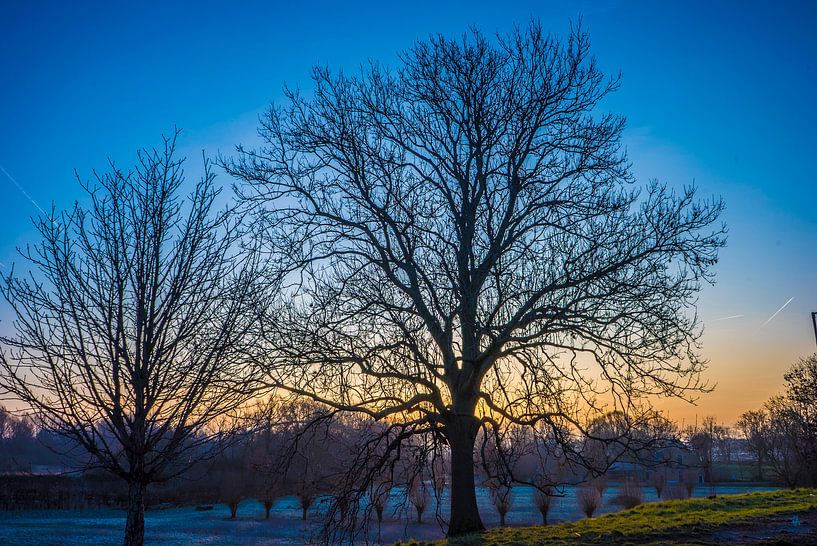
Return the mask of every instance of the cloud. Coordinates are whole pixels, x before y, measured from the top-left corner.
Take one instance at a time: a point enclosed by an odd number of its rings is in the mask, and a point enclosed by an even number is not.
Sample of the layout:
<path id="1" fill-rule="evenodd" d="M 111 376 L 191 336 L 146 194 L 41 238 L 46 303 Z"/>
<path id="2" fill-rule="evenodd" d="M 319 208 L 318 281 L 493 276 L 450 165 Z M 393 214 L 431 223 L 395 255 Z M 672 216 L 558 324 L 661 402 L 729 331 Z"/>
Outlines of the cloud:
<path id="1" fill-rule="evenodd" d="M 0 169 L 6 176 L 29 201 L 44 215 L 46 215 L 46 212 L 39 205 L 26 191 L 17 181 L 17 180 L 8 173 L 4 167 L 0 163 Z"/>
<path id="2" fill-rule="evenodd" d="M 792 297 L 787 301 L 774 313 L 761 325 L 761 329 L 762 328 L 772 321 L 777 315 L 791 303 L 794 299 L 794 297 Z"/>
<path id="3" fill-rule="evenodd" d="M 725 317 L 714 319 L 714 321 L 722 321 L 740 318 L 744 317 L 744 315 L 742 314 L 735 314 L 737 315 L 733 315 Z"/>

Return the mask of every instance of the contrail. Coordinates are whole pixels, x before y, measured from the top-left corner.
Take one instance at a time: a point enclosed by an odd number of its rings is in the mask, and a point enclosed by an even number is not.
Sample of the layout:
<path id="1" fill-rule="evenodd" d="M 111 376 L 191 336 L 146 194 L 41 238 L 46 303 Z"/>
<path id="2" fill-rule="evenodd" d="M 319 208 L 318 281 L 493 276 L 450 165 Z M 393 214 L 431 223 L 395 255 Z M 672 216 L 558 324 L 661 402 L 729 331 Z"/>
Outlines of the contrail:
<path id="1" fill-rule="evenodd" d="M 742 314 L 738 314 L 736 315 L 735 315 L 714 319 L 714 321 L 722 321 L 734 319 L 744 317 L 744 315 Z"/>
<path id="2" fill-rule="evenodd" d="M 761 328 L 768 324 L 771 320 L 775 318 L 787 305 L 793 301 L 794 297 L 792 297 L 785 303 L 773 314 L 761 325 Z"/>
<path id="3" fill-rule="evenodd" d="M 17 181 L 16 179 L 9 174 L 0 163 L 0 169 L 6 176 L 29 201 L 44 215 L 46 215 L 46 213 L 39 205 L 25 190 Z"/>

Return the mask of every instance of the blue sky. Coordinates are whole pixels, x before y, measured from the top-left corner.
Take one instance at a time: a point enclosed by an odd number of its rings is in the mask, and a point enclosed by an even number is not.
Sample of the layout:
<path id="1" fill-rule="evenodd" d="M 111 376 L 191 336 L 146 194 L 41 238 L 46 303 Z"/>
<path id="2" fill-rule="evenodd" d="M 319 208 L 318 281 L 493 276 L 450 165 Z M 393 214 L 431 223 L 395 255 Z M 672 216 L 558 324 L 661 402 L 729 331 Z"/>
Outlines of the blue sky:
<path id="1" fill-rule="evenodd" d="M 188 172 L 197 173 L 200 154 L 229 153 L 236 143 L 253 144 L 258 113 L 280 97 L 283 83 L 308 88 L 310 67 L 317 63 L 352 71 L 370 58 L 394 64 L 398 52 L 432 33 L 460 34 L 471 25 L 487 32 L 503 32 L 534 17 L 558 35 L 581 16 L 592 37 L 594 53 L 605 71 L 623 73 L 622 88 L 602 106 L 628 117 L 625 139 L 638 178 L 656 178 L 678 186 L 695 182 L 703 195 L 720 195 L 726 200 L 729 247 L 723 251 L 716 286 L 703 290 L 699 310 L 706 327 L 703 353 L 711 359 L 709 378 L 719 386 L 696 407 L 666 404 L 673 415 L 687 419 L 711 413 L 730 423 L 742 410 L 757 406 L 782 385 L 782 371 L 799 356 L 816 350 L 808 312 L 817 310 L 817 105 L 817 2 L 604 2 L 369 2 L 202 2 L 165 6 L 158 3 L 29 2 L 4 0 L 0 7 L 0 159 L 0 260 L 5 268 L 16 260 L 14 248 L 34 239 L 29 220 L 39 206 L 65 208 L 81 195 L 72 171 L 88 177 L 93 169 L 104 169 L 108 157 L 129 166 L 138 147 L 155 145 L 175 124 L 183 128 L 182 150 L 192 159 Z M 789 299 L 794 298 L 771 322 L 763 323 Z"/>

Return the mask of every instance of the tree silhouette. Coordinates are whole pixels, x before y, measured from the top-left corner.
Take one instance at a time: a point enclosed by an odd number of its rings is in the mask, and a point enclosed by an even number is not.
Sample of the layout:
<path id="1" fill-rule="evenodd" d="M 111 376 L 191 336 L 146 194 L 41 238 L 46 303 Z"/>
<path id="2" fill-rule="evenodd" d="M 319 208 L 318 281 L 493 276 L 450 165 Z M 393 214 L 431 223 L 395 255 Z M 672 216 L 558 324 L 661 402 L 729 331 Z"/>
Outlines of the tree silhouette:
<path id="1" fill-rule="evenodd" d="M 209 164 L 205 161 L 204 174 L 187 199 L 180 197 L 184 180 L 183 161 L 174 157 L 177 132 L 158 150 L 139 152 L 136 168 L 126 173 L 112 164 L 110 171 L 97 176 L 92 185 L 81 182 L 90 201 L 86 208 L 77 203 L 72 210 L 41 217 L 34 223 L 42 240 L 21 252 L 32 273 L 26 276 L 9 273 L 0 289 L 14 311 L 16 336 L 1 339 L 7 349 L 0 361 L 0 385 L 28 405 L 44 427 L 66 436 L 90 454 L 94 464 L 121 478 L 129 485 L 125 545 L 143 544 L 145 491 L 148 484 L 173 477 L 206 453 L 213 420 L 243 404 L 258 386 L 246 356 L 251 339 L 251 308 L 264 301 L 255 288 L 250 263 L 238 259 L 235 250 L 240 234 L 227 213 L 214 211 L 218 193 Z"/>
<path id="2" fill-rule="evenodd" d="M 479 428 L 487 423 L 582 425 L 577 413 L 608 403 L 630 411 L 644 395 L 691 396 L 702 387 L 698 377 L 705 364 L 697 355 L 699 330 L 693 307 L 701 282 L 709 279 L 725 231 L 715 224 L 723 206 L 719 201 L 699 202 L 692 188 L 676 193 L 653 181 L 641 191 L 634 184 L 620 141 L 625 120 L 596 110 L 601 100 L 620 85 L 617 78 L 605 78 L 589 52 L 589 36 L 578 27 L 564 41 L 545 34 L 537 22 L 492 41 L 476 30 L 456 40 L 433 36 L 403 53 L 395 71 L 373 63 L 354 77 L 315 67 L 311 96 L 287 89 L 287 102 L 270 108 L 259 129 L 265 145 L 255 151 L 239 147 L 236 159 L 222 161 L 227 170 L 244 181 L 237 188 L 246 207 L 254 212 L 252 228 L 269 251 L 290 258 L 293 304 L 268 313 L 266 366 L 270 385 L 336 408 L 404 424 L 401 436 L 432 433 L 449 444 L 451 467 L 450 537 L 482 529 L 474 486 L 474 444 Z"/>

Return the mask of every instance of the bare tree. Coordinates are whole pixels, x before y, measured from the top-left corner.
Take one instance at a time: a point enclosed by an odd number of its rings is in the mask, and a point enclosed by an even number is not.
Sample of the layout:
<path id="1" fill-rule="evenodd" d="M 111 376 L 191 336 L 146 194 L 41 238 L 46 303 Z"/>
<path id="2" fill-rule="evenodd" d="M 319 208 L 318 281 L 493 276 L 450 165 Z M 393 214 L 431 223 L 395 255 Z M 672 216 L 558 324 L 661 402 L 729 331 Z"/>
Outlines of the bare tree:
<path id="1" fill-rule="evenodd" d="M 618 493 L 611 502 L 619 505 L 626 509 L 632 508 L 642 503 L 643 501 L 643 487 L 636 479 L 628 478 L 621 487 Z"/>
<path id="2" fill-rule="evenodd" d="M 284 472 L 280 465 L 282 453 L 286 448 L 282 432 L 286 425 L 283 421 L 280 400 L 275 397 L 271 397 L 252 406 L 247 406 L 241 418 L 249 431 L 247 445 L 246 463 L 252 471 L 255 479 L 254 488 L 254 494 L 265 510 L 265 519 L 269 520 L 271 511 L 277 499 L 285 494 L 285 487 Z"/>
<path id="3" fill-rule="evenodd" d="M 798 484 L 810 487 L 817 487 L 817 352 L 793 364 L 784 376 L 786 384 L 785 398 L 787 402 L 786 409 L 782 412 L 786 417 L 782 419 L 789 427 L 773 427 L 779 430 L 785 430 L 797 459 L 800 470 Z"/>
<path id="4" fill-rule="evenodd" d="M 775 477 L 790 487 L 803 486 L 814 487 L 817 483 L 817 409 L 817 354 L 798 360 L 784 375 L 786 390 L 784 394 L 772 397 L 760 411 L 744 414 L 739 424 L 750 441 L 751 448 L 757 451 L 758 465 L 762 460 L 769 464 Z"/>
<path id="5" fill-rule="evenodd" d="M 686 497 L 689 498 L 693 497 L 694 490 L 699 480 L 699 473 L 697 469 L 691 468 L 684 469 L 681 474 L 681 478 L 680 482 L 686 493 Z"/>
<path id="6" fill-rule="evenodd" d="M 692 497 L 684 482 L 677 482 L 669 485 L 666 491 L 665 500 L 681 500 Z"/>
<path id="7" fill-rule="evenodd" d="M 16 420 L 14 416 L 0 404 L 0 440 L 5 439 L 12 436 L 12 432 L 14 424 Z"/>
<path id="8" fill-rule="evenodd" d="M 308 448 L 301 451 L 295 455 L 296 460 L 290 469 L 288 477 L 290 485 L 290 490 L 296 497 L 302 512 L 302 520 L 306 521 L 308 512 L 321 492 L 328 488 L 324 483 L 323 452 L 323 446 L 313 443 Z"/>
<path id="9" fill-rule="evenodd" d="M 602 497 L 598 489 L 590 485 L 585 485 L 578 489 L 576 494 L 577 500 L 580 510 L 584 513 L 587 518 L 591 518 L 601 505 L 602 501 Z"/>
<path id="10" fill-rule="evenodd" d="M 422 523 L 422 517 L 427 508 L 430 501 L 430 495 L 424 480 L 422 479 L 422 475 L 417 475 L 409 483 L 407 489 L 408 498 L 415 510 L 417 518 L 417 524 Z"/>
<path id="11" fill-rule="evenodd" d="M 662 494 L 667 485 L 667 471 L 664 467 L 660 467 L 655 469 L 650 475 L 649 483 L 656 490 L 656 495 L 659 499 L 662 498 Z"/>
<path id="12" fill-rule="evenodd" d="M 204 175 L 186 199 L 181 195 L 184 180 L 183 161 L 174 157 L 176 134 L 157 150 L 140 152 L 135 170 L 124 172 L 112 164 L 110 171 L 97 176 L 92 183 L 81 183 L 89 199 L 87 208 L 77 204 L 68 212 L 52 212 L 34 222 L 42 241 L 20 252 L 31 269 L 30 275 L 7 274 L 0 290 L 14 312 L 16 336 L 1 339 L 7 349 L 0 363 L 0 386 L 27 404 L 44 427 L 65 435 L 91 455 L 95 464 L 122 478 L 129 485 L 125 544 L 143 544 L 145 491 L 148 484 L 170 478 L 203 454 L 214 419 L 242 405 L 258 386 L 245 357 L 250 338 L 251 306 L 265 303 L 255 289 L 247 262 L 237 259 L 238 231 L 227 212 L 217 212 L 214 204 L 219 193 L 207 160 Z"/>
<path id="13" fill-rule="evenodd" d="M 369 498 L 373 509 L 376 515 L 378 526 L 378 540 L 380 540 L 380 531 L 383 520 L 385 510 L 388 504 L 391 492 L 391 485 L 389 481 L 384 479 L 380 479 L 371 483 L 371 489 L 369 493 Z"/>
<path id="14" fill-rule="evenodd" d="M 757 470 L 756 475 L 758 480 L 763 481 L 764 477 L 764 465 L 767 461 L 768 454 L 770 449 L 770 425 L 767 413 L 761 410 L 750 410 L 741 415 L 736 425 L 741 432 L 746 441 L 747 449 L 754 457 L 757 464 Z"/>
<path id="15" fill-rule="evenodd" d="M 704 479 L 711 488 L 714 487 L 715 475 L 714 468 L 718 452 L 717 447 L 723 443 L 723 439 L 727 436 L 727 428 L 722 425 L 717 424 L 714 416 L 707 416 L 702 421 L 700 425 L 697 424 L 689 426 L 685 431 L 686 441 L 690 448 L 696 455 L 704 472 Z"/>
<path id="16" fill-rule="evenodd" d="M 212 462 L 211 468 L 206 478 L 215 484 L 217 500 L 226 505 L 230 511 L 230 520 L 236 520 L 238 507 L 241 501 L 253 495 L 256 490 L 254 473 L 250 466 L 250 436 L 247 431 L 243 431 L 236 427 L 231 433 L 220 439 L 224 443 L 224 447 L 218 450 L 218 454 Z"/>
<path id="17" fill-rule="evenodd" d="M 547 526 L 547 518 L 555 497 L 555 489 L 551 486 L 546 485 L 539 489 L 538 487 L 534 494 L 534 503 L 542 517 L 542 524 Z"/>
<path id="18" fill-rule="evenodd" d="M 511 425 L 503 429 L 493 428 L 485 428 L 481 440 L 476 441 L 480 447 L 479 452 L 480 466 L 486 477 L 484 484 L 488 491 L 490 499 L 500 518 L 500 526 L 504 527 L 507 514 L 513 506 L 513 490 L 514 476 L 519 474 L 517 468 L 523 458 L 532 448 L 527 428 Z"/>
<path id="19" fill-rule="evenodd" d="M 496 479 L 491 479 L 486 482 L 491 502 L 496 510 L 500 518 L 500 526 L 505 528 L 507 513 L 511 510 L 513 503 L 513 494 L 512 485 L 508 483 L 504 483 Z"/>
<path id="20" fill-rule="evenodd" d="M 545 34 L 537 22 L 492 41 L 477 30 L 455 40 L 435 36 L 402 53 L 400 66 L 393 71 L 372 63 L 355 78 L 316 67 L 311 97 L 287 89 L 287 104 L 270 108 L 259 129 L 266 146 L 223 162 L 227 171 L 246 182 L 236 187 L 256 222 L 252 227 L 272 253 L 290 256 L 299 283 L 291 307 L 270 311 L 266 354 L 270 384 L 339 409 L 404 423 L 403 436 L 432 433 L 450 446 L 451 475 L 450 537 L 482 529 L 474 486 L 474 443 L 481 425 L 503 421 L 525 425 L 579 422 L 577 414 L 599 406 L 598 392 L 618 407 L 630 409 L 645 395 L 692 396 L 701 386 L 698 376 L 705 365 L 697 355 L 698 325 L 691 308 L 723 242 L 723 228 L 715 225 L 723 204 L 697 201 L 692 188 L 677 194 L 656 182 L 636 189 L 620 142 L 624 119 L 595 111 L 600 101 L 619 86 L 618 78 L 606 79 L 589 53 L 589 35 L 576 28 L 565 41 Z"/>

